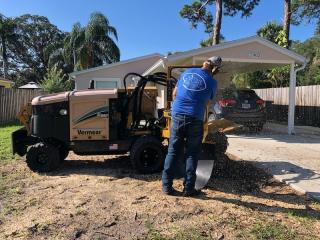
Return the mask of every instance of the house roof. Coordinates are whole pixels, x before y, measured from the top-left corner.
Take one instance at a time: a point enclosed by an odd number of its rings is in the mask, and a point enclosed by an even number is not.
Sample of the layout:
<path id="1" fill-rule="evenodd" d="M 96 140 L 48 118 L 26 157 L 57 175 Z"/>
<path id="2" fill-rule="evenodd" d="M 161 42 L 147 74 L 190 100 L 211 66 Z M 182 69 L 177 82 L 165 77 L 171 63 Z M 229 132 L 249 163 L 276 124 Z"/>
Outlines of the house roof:
<path id="1" fill-rule="evenodd" d="M 295 62 L 295 63 L 302 64 L 308 61 L 306 58 L 292 51 L 282 47 L 263 38 L 258 36 L 249 37 L 232 41 L 226 42 L 211 46 L 203 48 L 199 48 L 191 50 L 170 55 L 166 57 L 159 59 L 157 62 L 144 72 L 144 75 L 146 75 L 165 67 L 165 65 L 178 63 L 183 60 L 197 56 L 201 56 L 201 55 L 205 56 L 211 53 L 222 51 L 236 47 L 241 47 L 239 46 L 254 43 L 258 43 L 268 48 L 269 49 L 281 54 L 291 59 L 290 62 Z M 281 60 L 277 61 L 267 60 L 261 59 L 249 58 L 241 60 L 253 63 L 251 64 L 262 62 L 271 66 L 271 64 L 285 64 L 290 63 L 287 61 Z M 224 59 L 223 55 L 222 57 L 223 61 Z"/>
<path id="2" fill-rule="evenodd" d="M 19 87 L 19 89 L 41 89 L 41 86 L 34 82 L 30 82 L 27 84 Z"/>
<path id="3" fill-rule="evenodd" d="M 213 50 L 220 50 L 233 47 L 242 45 L 253 42 L 257 42 L 290 57 L 294 59 L 298 62 L 303 64 L 306 60 L 306 58 L 292 51 L 282 47 L 268 40 L 258 36 L 252 36 L 250 37 L 244 38 L 232 41 L 224 42 L 217 45 L 210 46 L 208 47 L 195 49 L 167 56 L 169 57 L 167 58 L 173 60 L 176 58 L 186 57 L 190 56 L 197 55 L 209 52 Z"/>
<path id="4" fill-rule="evenodd" d="M 158 53 L 154 53 L 154 54 L 147 55 L 135 58 L 130 59 L 117 62 L 116 63 L 108 64 L 101 66 L 92 68 L 79 71 L 76 71 L 69 74 L 71 77 L 75 77 L 78 75 L 95 71 L 105 69 L 111 68 L 117 66 L 134 62 L 147 59 L 150 58 L 158 57 L 160 58 L 164 57 L 164 56 Z"/>

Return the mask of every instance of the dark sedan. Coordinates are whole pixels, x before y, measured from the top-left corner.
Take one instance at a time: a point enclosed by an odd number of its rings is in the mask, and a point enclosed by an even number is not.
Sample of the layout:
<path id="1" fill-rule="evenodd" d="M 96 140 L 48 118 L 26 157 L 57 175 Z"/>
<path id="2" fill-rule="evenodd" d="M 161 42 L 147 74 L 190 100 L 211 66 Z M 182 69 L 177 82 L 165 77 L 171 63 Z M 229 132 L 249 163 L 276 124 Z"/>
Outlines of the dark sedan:
<path id="1" fill-rule="evenodd" d="M 223 91 L 222 96 L 218 102 L 214 106 L 212 110 L 216 118 L 224 118 L 235 122 L 249 128 L 250 131 L 262 131 L 263 126 L 266 122 L 266 114 L 265 101 L 260 98 L 255 92 L 254 90 L 248 89 L 238 89 L 232 90 L 228 89 L 228 90 Z"/>

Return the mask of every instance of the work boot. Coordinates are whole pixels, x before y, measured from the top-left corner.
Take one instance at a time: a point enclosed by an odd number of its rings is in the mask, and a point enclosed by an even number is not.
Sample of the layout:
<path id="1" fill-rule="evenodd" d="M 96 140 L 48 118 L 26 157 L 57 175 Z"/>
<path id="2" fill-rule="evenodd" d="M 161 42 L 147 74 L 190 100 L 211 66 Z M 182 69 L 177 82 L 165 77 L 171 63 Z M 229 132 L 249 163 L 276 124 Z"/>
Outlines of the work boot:
<path id="1" fill-rule="evenodd" d="M 164 190 L 163 188 L 163 192 L 165 195 L 174 196 L 179 196 L 180 194 L 180 192 L 179 192 L 173 188 L 171 188 Z"/>
<path id="2" fill-rule="evenodd" d="M 193 190 L 184 190 L 182 195 L 185 197 L 190 197 L 197 196 L 202 194 L 201 190 L 191 189 Z"/>

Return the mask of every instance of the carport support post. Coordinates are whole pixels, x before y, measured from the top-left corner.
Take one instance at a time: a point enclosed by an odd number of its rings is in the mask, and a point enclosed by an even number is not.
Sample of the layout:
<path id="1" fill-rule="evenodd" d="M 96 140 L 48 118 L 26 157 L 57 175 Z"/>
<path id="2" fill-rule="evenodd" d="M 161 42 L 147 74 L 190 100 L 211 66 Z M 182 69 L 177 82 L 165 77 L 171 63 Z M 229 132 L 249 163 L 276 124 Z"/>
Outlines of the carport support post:
<path id="1" fill-rule="evenodd" d="M 289 93 L 289 100 L 288 119 L 288 134 L 293 135 L 291 134 L 295 134 L 294 128 L 295 112 L 295 101 L 296 83 L 296 73 L 294 67 L 294 63 L 291 63 L 290 68 L 290 74 Z"/>

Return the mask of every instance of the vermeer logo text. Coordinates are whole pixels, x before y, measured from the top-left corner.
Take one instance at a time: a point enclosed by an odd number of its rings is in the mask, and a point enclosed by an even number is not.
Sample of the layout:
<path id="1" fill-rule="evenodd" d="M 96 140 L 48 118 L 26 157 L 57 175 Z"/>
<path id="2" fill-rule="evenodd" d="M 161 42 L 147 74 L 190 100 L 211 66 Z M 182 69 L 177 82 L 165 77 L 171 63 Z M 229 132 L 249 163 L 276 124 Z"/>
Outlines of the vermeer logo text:
<path id="1" fill-rule="evenodd" d="M 101 134 L 101 130 L 81 130 L 79 129 L 77 130 L 79 135 L 97 135 Z"/>

